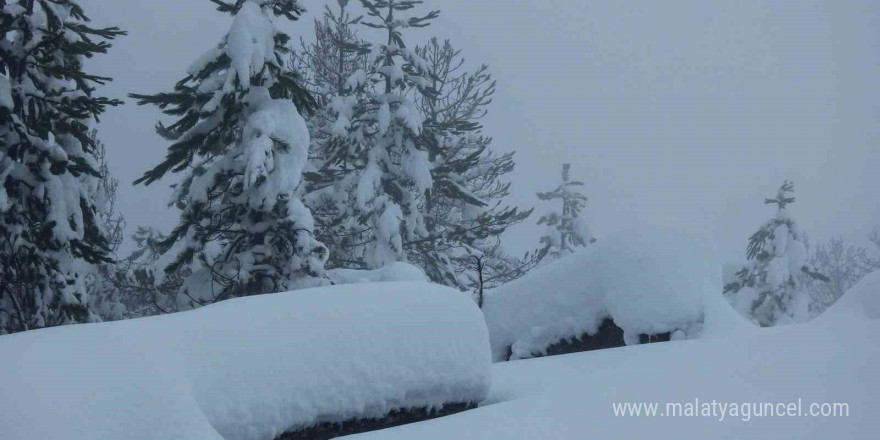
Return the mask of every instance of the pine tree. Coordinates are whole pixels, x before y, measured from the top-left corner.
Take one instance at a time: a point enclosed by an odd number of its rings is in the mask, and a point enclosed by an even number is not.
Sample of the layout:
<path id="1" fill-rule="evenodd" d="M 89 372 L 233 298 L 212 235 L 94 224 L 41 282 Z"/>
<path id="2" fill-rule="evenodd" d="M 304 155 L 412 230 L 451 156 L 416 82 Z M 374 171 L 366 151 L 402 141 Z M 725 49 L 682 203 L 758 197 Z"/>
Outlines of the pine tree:
<path id="1" fill-rule="evenodd" d="M 172 92 L 153 95 L 131 95 L 142 104 L 153 104 L 179 119 L 171 125 L 157 124 L 158 133 L 171 142 L 166 159 L 136 182 L 147 184 L 157 181 L 169 172 L 185 172 L 183 180 L 176 188 L 174 200 L 181 213 L 180 222 L 163 243 L 167 251 L 176 242 L 183 242 L 177 257 L 165 270 L 172 274 L 191 271 L 180 290 L 179 305 L 194 307 L 237 296 L 275 292 L 323 283 L 327 249 L 313 237 L 313 218 L 296 193 L 307 159 L 310 135 L 298 110 L 311 111 L 315 104 L 311 94 L 300 85 L 300 79 L 287 66 L 289 37 L 275 28 L 275 18 L 297 19 L 302 10 L 296 0 L 211 0 L 220 10 L 233 16 L 231 28 L 221 42 L 193 64 Z"/>
<path id="2" fill-rule="evenodd" d="M 425 27 L 438 13 L 399 18 L 418 5 L 420 1 L 362 1 L 368 19 L 350 18 L 343 9 L 347 2 L 340 2 L 342 22 L 333 23 L 334 32 L 343 37 L 318 44 L 343 51 L 355 61 L 351 66 L 362 65 L 349 75 L 340 91 L 336 77 L 328 78 L 330 108 L 333 121 L 327 137 L 313 163 L 314 172 L 309 174 L 309 193 L 305 198 L 318 212 L 324 235 L 334 250 L 332 267 L 378 268 L 389 262 L 406 260 L 404 243 L 427 236 L 422 211 L 424 195 L 432 188 L 431 165 L 422 136 L 423 117 L 415 107 L 411 95 L 426 93 L 423 62 L 404 42 L 402 32 L 405 28 Z M 351 28 L 355 24 L 382 31 L 384 43 L 370 46 L 364 45 Z M 347 73 L 344 67 L 331 72 Z"/>
<path id="3" fill-rule="evenodd" d="M 552 212 L 541 217 L 538 221 L 538 225 L 547 225 L 547 230 L 541 238 L 541 252 L 555 260 L 572 253 L 578 248 L 583 248 L 595 241 L 589 234 L 583 221 L 579 216 L 588 199 L 578 191 L 577 187 L 585 186 L 583 182 L 570 180 L 570 164 L 563 164 L 562 177 L 562 182 L 554 191 L 537 193 L 539 200 L 562 200 L 562 213 Z"/>
<path id="4" fill-rule="evenodd" d="M 168 260 L 176 255 L 173 248 L 169 251 L 164 244 L 168 238 L 152 227 L 139 226 L 132 237 L 137 249 L 126 258 L 119 261 L 115 267 L 113 282 L 114 288 L 121 293 L 121 298 L 130 316 L 150 316 L 178 311 L 177 295 L 185 279 L 193 273 L 187 266 L 175 272 L 167 272 Z M 180 247 L 185 244 L 179 241 L 175 246 Z"/>
<path id="5" fill-rule="evenodd" d="M 374 45 L 368 71 L 355 73 L 349 82 L 352 89 L 364 94 L 366 98 L 352 114 L 363 121 L 355 135 L 363 136 L 367 144 L 360 161 L 365 164 L 357 177 L 355 205 L 361 213 L 361 222 L 372 230 L 373 239 L 363 257 L 369 268 L 381 267 L 389 262 L 406 260 L 404 242 L 423 239 L 427 236 L 421 204 L 422 198 L 433 189 L 429 153 L 422 137 L 423 118 L 410 96 L 427 93 L 424 61 L 403 41 L 403 29 L 427 27 L 440 13 L 436 10 L 421 16 L 400 17 L 423 2 L 411 0 L 361 0 L 369 18 L 362 25 L 381 31 L 386 40 L 384 44 Z"/>
<path id="6" fill-rule="evenodd" d="M 349 128 L 353 125 L 357 127 L 365 121 L 354 120 L 352 112 L 366 99 L 363 89 L 350 88 L 349 78 L 359 72 L 366 72 L 369 68 L 369 44 L 359 37 L 357 26 L 363 18 L 349 13 L 348 0 L 338 0 L 338 13 L 326 6 L 322 20 L 315 20 L 315 41 L 302 44 L 302 50 L 293 56 L 293 64 L 319 103 L 319 109 L 307 119 L 312 141 L 308 171 L 304 174 L 306 186 L 304 202 L 313 211 L 317 238 L 329 248 L 328 268 L 366 268 L 362 253 L 372 237 L 371 230 L 360 223 L 354 205 L 353 187 L 358 172 L 362 170 L 364 162 L 361 158 L 366 143 L 361 133 Z"/>
<path id="7" fill-rule="evenodd" d="M 392 96 L 396 112 L 402 108 L 421 120 L 421 130 L 404 131 L 416 149 L 428 153 L 431 187 L 427 192 L 412 184 L 417 181 L 399 161 L 413 151 L 380 145 L 383 141 L 377 126 L 383 100 L 387 98 L 387 74 L 391 70 L 381 45 L 370 51 L 370 44 L 360 38 L 356 27 L 364 18 L 348 13 L 347 2 L 340 0 L 338 13 L 326 8 L 323 20 L 316 22 L 315 42 L 303 45 L 302 55 L 293 60 L 324 107 L 308 120 L 313 140 L 306 201 L 315 214 L 321 240 L 332 249 L 328 267 L 366 268 L 379 266 L 380 261 L 367 262 L 378 246 L 376 212 L 389 205 L 363 207 L 358 200 L 358 184 L 367 171 L 372 151 L 387 151 L 394 166 L 380 168 L 380 181 L 396 183 L 367 188 L 399 207 L 411 207 L 421 218 L 403 224 L 424 224 L 424 231 L 403 231 L 393 238 L 393 259 L 406 259 L 424 268 L 433 281 L 464 289 L 476 288 L 478 280 L 473 256 L 481 256 L 485 282 L 489 286 L 518 277 L 534 265 L 535 255 L 521 261 L 502 252 L 499 236 L 509 226 L 525 219 L 531 213 L 499 204 L 509 193 L 509 184 L 500 179 L 514 168 L 513 153 L 498 155 L 490 150 L 491 138 L 482 135 L 479 120 L 485 115 L 495 87 L 486 65 L 467 73 L 459 51 L 437 40 L 411 51 L 394 42 L 403 36 L 391 37 L 392 63 L 401 65 L 402 80 L 389 90 L 406 96 Z M 370 28 L 388 28 L 377 21 L 376 3 Z M 384 4 L 392 16 L 404 3 Z M 413 104 L 417 113 L 407 108 Z"/>
<path id="8" fill-rule="evenodd" d="M 96 87 L 111 79 L 83 72 L 84 59 L 107 52 L 113 39 L 125 33 L 116 27 L 92 28 L 83 9 L 72 0 L 0 0 L 0 181 L 4 182 L 0 195 L 0 333 L 5 333 L 99 319 L 90 310 L 86 278 L 98 265 L 108 262 L 108 244 L 97 215 L 94 196 L 99 174 L 95 158 L 96 140 L 89 134 L 91 125 L 110 106 L 120 105 L 121 101 L 95 95 Z"/>
<path id="9" fill-rule="evenodd" d="M 495 83 L 485 64 L 472 71 L 464 70 L 465 61 L 460 50 L 454 48 L 449 40 L 441 42 L 434 37 L 426 45 L 416 48 L 416 54 L 424 60 L 430 93 L 416 96 L 416 105 L 425 118 L 422 138 L 434 155 L 431 173 L 434 188 L 425 196 L 424 209 L 428 238 L 405 244 L 408 258 L 423 267 L 432 281 L 465 290 L 475 289 L 511 274 L 522 263 L 504 254 L 501 247 L 500 237 L 509 227 L 526 219 L 533 210 L 522 211 L 500 204 L 509 194 L 510 184 L 501 179 L 514 169 L 513 153 L 499 155 L 491 150 L 492 138 L 483 135 L 480 120 L 487 114 L 495 89 Z"/>
<path id="10" fill-rule="evenodd" d="M 785 181 L 779 189 L 776 197 L 765 199 L 765 204 L 777 205 L 777 214 L 750 237 L 747 252 L 748 265 L 736 273 L 736 281 L 724 286 L 724 291 L 737 309 L 762 326 L 770 326 L 801 321 L 809 318 L 808 308 L 809 298 L 803 288 L 805 277 L 827 282 L 829 279 L 814 269 L 808 260 L 807 241 L 805 236 L 789 213 L 787 206 L 795 202 L 793 182 Z"/>
<path id="11" fill-rule="evenodd" d="M 110 174 L 105 144 L 98 139 L 96 130 L 92 130 L 91 136 L 95 141 L 96 146 L 95 155 L 99 176 L 94 196 L 96 211 L 97 222 L 101 224 L 107 238 L 108 254 L 113 261 L 97 265 L 96 272 L 89 274 L 87 281 L 87 290 L 89 294 L 90 308 L 104 321 L 122 320 L 127 314 L 122 294 L 115 281 L 117 269 L 118 252 L 123 242 L 126 223 L 124 216 L 117 209 L 117 192 L 119 181 Z"/>

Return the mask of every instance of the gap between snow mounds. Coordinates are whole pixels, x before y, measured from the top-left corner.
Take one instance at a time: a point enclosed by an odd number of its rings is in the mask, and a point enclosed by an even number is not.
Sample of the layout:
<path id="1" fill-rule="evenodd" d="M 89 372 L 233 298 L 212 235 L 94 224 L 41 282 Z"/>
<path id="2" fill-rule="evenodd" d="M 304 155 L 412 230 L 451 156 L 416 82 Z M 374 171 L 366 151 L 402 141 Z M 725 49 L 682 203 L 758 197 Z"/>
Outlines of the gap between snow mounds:
<path id="1" fill-rule="evenodd" d="M 599 241 L 589 248 L 542 267 L 515 281 L 493 290 L 487 295 L 484 310 L 489 330 L 494 362 L 548 355 L 549 349 L 585 335 L 597 335 L 606 319 L 611 319 L 623 332 L 623 341 L 628 345 L 639 344 L 642 339 L 665 338 L 666 332 L 673 339 L 704 337 L 718 331 L 725 333 L 737 328 L 745 331 L 752 326 L 738 316 L 721 297 L 721 267 L 709 240 L 678 229 L 647 225 L 638 229 L 619 232 Z"/>
<path id="2" fill-rule="evenodd" d="M 490 380 L 490 356 L 487 330 L 481 314 L 471 299 L 449 288 L 425 283 L 377 283 L 322 288 L 230 300 L 194 311 L 137 320 L 54 328 L 0 337 L 0 425 L 4 426 L 3 440 L 29 440 L 35 438 L 114 440 L 129 438 L 150 439 L 271 440 L 283 432 L 325 422 L 382 417 L 392 410 L 418 408 L 438 409 L 448 404 L 482 401 L 488 392 Z"/>

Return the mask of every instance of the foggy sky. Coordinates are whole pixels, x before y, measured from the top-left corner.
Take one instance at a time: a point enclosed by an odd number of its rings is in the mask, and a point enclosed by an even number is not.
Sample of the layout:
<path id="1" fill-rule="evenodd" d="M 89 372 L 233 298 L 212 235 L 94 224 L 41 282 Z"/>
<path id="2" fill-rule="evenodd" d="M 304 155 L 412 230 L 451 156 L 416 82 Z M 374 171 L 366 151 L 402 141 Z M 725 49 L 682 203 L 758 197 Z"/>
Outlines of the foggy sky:
<path id="1" fill-rule="evenodd" d="M 795 180 L 797 202 L 789 209 L 814 242 L 836 234 L 861 242 L 880 218 L 880 6 L 874 0 L 722 1 L 427 0 L 427 6 L 443 12 L 432 27 L 414 32 L 411 45 L 434 35 L 451 38 L 471 63 L 488 63 L 498 81 L 498 92 L 484 125 L 497 150 L 518 152 L 511 204 L 538 207 L 529 224 L 512 229 L 505 237 L 508 249 L 518 253 L 536 247 L 541 230 L 533 223 L 552 206 L 536 202 L 535 191 L 551 189 L 558 181 L 562 162 L 573 162 L 572 176 L 586 182 L 587 211 L 598 239 L 623 227 L 658 221 L 680 223 L 713 237 L 726 260 L 742 259 L 748 236 L 775 211 L 762 203 L 786 179 Z M 193 60 L 219 41 L 231 20 L 216 11 L 208 0 L 79 0 L 97 26 L 118 25 L 130 33 L 89 65 L 92 73 L 116 77 L 102 92 L 120 98 L 131 92 L 150 93 L 169 90 Z M 146 187 L 129 184 L 162 159 L 168 146 L 152 129 L 161 115 L 154 107 L 139 107 L 130 101 L 126 106 L 108 111 L 98 128 L 108 148 L 111 171 L 121 180 L 120 206 L 132 232 L 136 225 L 151 225 L 167 231 L 177 222 L 177 211 L 167 208 L 171 178 Z M 304 0 L 309 11 L 300 22 L 282 26 L 293 35 L 308 34 L 325 1 Z M 362 35 L 369 39 L 375 32 L 365 28 Z"/>

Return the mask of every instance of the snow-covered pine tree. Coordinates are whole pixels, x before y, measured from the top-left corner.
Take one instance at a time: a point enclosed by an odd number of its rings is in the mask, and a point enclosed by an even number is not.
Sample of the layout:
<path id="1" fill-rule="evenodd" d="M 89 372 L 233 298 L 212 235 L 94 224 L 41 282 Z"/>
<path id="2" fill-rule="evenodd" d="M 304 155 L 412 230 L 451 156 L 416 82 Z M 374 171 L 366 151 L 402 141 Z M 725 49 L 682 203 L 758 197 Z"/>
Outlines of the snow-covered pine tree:
<path id="1" fill-rule="evenodd" d="M 371 28 L 386 29 L 385 39 L 392 42 L 392 65 L 388 65 L 381 45 L 372 51 L 356 30 L 364 18 L 350 14 L 345 0 L 340 0 L 338 12 L 326 7 L 323 20 L 316 22 L 315 41 L 306 45 L 293 61 L 324 108 L 307 120 L 313 137 L 305 200 L 315 216 L 321 240 L 332 249 L 328 267 L 367 268 L 384 264 L 376 259 L 378 212 L 382 212 L 388 199 L 404 212 L 409 205 L 425 218 L 426 235 L 402 230 L 399 241 L 404 253 L 393 251 L 391 260 L 405 257 L 424 268 L 433 280 L 464 289 L 477 284 L 472 255 L 482 255 L 488 286 L 522 275 L 536 260 L 532 255 L 524 261 L 504 255 L 497 236 L 511 224 L 521 221 L 530 213 L 498 205 L 510 187 L 499 178 L 513 169 L 513 154 L 495 155 L 489 148 L 491 139 L 480 134 L 480 120 L 495 88 L 485 66 L 472 73 L 463 72 L 459 51 L 437 41 L 411 52 L 402 46 L 402 36 L 388 36 L 387 27 L 373 11 Z M 418 150 L 428 151 L 432 190 L 420 192 L 410 171 L 399 164 L 410 151 L 383 140 L 378 125 L 381 103 L 388 101 L 396 112 L 413 104 L 423 120 L 421 132 L 401 130 Z M 358 184 L 366 173 L 374 147 L 384 142 L 381 155 L 391 157 L 391 166 L 380 167 L 382 187 L 367 186 L 377 196 L 363 209 L 358 200 Z M 387 74 L 394 63 L 401 66 L 403 77 L 387 92 Z M 415 7 L 418 2 L 406 3 L 373 5 L 390 14 Z M 427 23 L 431 14 L 422 18 Z"/>
<path id="2" fill-rule="evenodd" d="M 211 0 L 222 11 L 233 16 L 230 30 L 220 42 L 192 65 L 172 92 L 153 95 L 131 95 L 141 103 L 157 105 L 167 114 L 180 118 L 170 126 L 158 125 L 158 133 L 172 142 L 165 160 L 136 182 L 147 184 L 157 181 L 169 172 L 186 172 L 176 190 L 172 201 L 181 211 L 180 222 L 163 243 L 167 251 L 175 242 L 182 242 L 178 255 L 166 269 L 170 273 L 192 270 L 180 290 L 178 298 L 181 307 L 195 307 L 231 297 L 274 292 L 323 283 L 327 249 L 313 237 L 313 218 L 296 193 L 308 156 L 309 132 L 297 108 L 309 111 L 314 105 L 313 97 L 300 85 L 298 76 L 287 67 L 289 37 L 275 28 L 276 17 L 294 20 L 303 12 L 296 0 Z"/>
<path id="3" fill-rule="evenodd" d="M 578 187 L 584 186 L 583 182 L 570 180 L 570 164 L 565 163 L 562 170 L 562 182 L 554 191 L 537 193 L 538 198 L 545 201 L 558 200 L 562 201 L 562 213 L 552 212 L 541 217 L 538 221 L 538 225 L 547 225 L 547 230 L 540 240 L 541 244 L 541 252 L 554 260 L 573 253 L 577 248 L 583 248 L 595 241 L 590 235 L 587 227 L 580 215 L 581 211 L 586 205 L 588 198 L 579 192 Z"/>
<path id="4" fill-rule="evenodd" d="M 422 136 L 422 117 L 411 98 L 412 94 L 426 94 L 423 62 L 414 51 L 405 46 L 402 29 L 427 26 L 438 14 L 435 10 L 423 16 L 399 17 L 419 5 L 422 1 L 382 0 L 361 0 L 369 18 L 358 22 L 364 26 L 382 31 L 385 43 L 373 46 L 367 59 L 366 69 L 358 69 L 345 81 L 346 94 L 334 99 L 332 107 L 336 114 L 333 132 L 336 139 L 329 143 L 336 148 L 324 158 L 347 166 L 343 175 L 338 177 L 331 191 L 339 196 L 335 199 L 344 220 L 332 234 L 349 238 L 343 245 L 350 249 L 343 264 L 358 267 L 378 268 L 389 262 L 406 260 L 404 243 L 425 238 L 427 234 L 422 213 L 423 198 L 432 188 L 431 165 Z"/>
<path id="5" fill-rule="evenodd" d="M 365 168 L 359 173 L 356 190 L 356 206 L 362 213 L 362 221 L 373 231 L 373 241 L 364 255 L 368 267 L 377 268 L 393 261 L 406 260 L 404 243 L 425 238 L 428 234 L 425 227 L 422 209 L 423 198 L 433 189 L 430 156 L 422 136 L 423 117 L 411 99 L 411 95 L 430 93 L 426 88 L 424 61 L 404 43 L 403 29 L 427 27 L 440 11 L 431 11 L 424 15 L 406 17 L 408 12 L 424 2 L 413 0 L 361 0 L 369 18 L 361 25 L 380 30 L 386 41 L 373 47 L 368 71 L 355 73 L 350 80 L 351 89 L 365 91 L 365 87 L 371 87 L 360 110 L 351 113 L 369 123 L 360 125 L 362 135 L 367 141 Z"/>
<path id="6" fill-rule="evenodd" d="M 130 316 L 136 317 L 163 314 L 177 311 L 177 295 L 184 280 L 193 273 L 187 266 L 176 272 L 166 272 L 167 265 L 176 255 L 173 247 L 170 252 L 164 244 L 168 238 L 152 227 L 139 226 L 132 236 L 136 250 L 116 264 L 113 282 L 115 289 L 121 293 L 121 298 Z M 175 245 L 179 247 L 185 244 L 180 242 Z"/>
<path id="7" fill-rule="evenodd" d="M 788 211 L 787 206 L 795 202 L 793 183 L 786 180 L 780 187 L 776 197 L 765 199 L 765 204 L 777 205 L 777 214 L 750 237 L 747 252 L 748 265 L 736 273 L 736 280 L 724 286 L 724 292 L 737 310 L 760 325 L 764 327 L 803 321 L 809 318 L 809 296 L 804 290 L 804 277 L 815 279 L 827 282 L 828 278 L 815 270 L 809 262 L 806 238 Z"/>
<path id="8" fill-rule="evenodd" d="M 90 126 L 107 107 L 119 105 L 121 101 L 95 95 L 96 87 L 111 79 L 83 72 L 83 59 L 107 52 L 113 39 L 125 33 L 116 27 L 92 28 L 82 7 L 72 0 L 8 0 L 0 2 L 0 163 L 0 180 L 4 184 L 0 193 L 0 334 L 98 319 L 90 310 L 86 279 L 95 266 L 108 261 L 108 243 L 96 214 L 94 196 L 99 173 L 95 159 L 96 140 L 89 134 Z"/>
<path id="9" fill-rule="evenodd" d="M 110 174 L 105 144 L 97 138 L 97 130 L 92 130 L 91 135 L 96 144 L 95 155 L 99 175 L 96 191 L 94 195 L 97 221 L 101 224 L 107 238 L 108 254 L 113 261 L 99 264 L 95 273 L 90 274 L 86 284 L 89 295 L 90 308 L 105 321 L 110 321 L 123 319 L 127 312 L 122 295 L 115 281 L 117 269 L 118 252 L 124 238 L 124 231 L 126 224 L 124 217 L 117 209 L 117 192 L 119 181 Z"/>
<path id="10" fill-rule="evenodd" d="M 425 118 L 422 137 L 434 154 L 432 171 L 433 189 L 426 195 L 424 204 L 425 222 L 429 238 L 405 245 L 409 260 L 421 266 L 433 281 L 466 290 L 478 288 L 480 282 L 476 265 L 482 269 L 483 285 L 488 286 L 522 268 L 524 263 L 503 253 L 499 238 L 507 228 L 526 219 L 533 210 L 520 211 L 516 208 L 502 205 L 503 199 L 509 195 L 510 184 L 501 179 L 514 169 L 513 153 L 497 155 L 491 148 L 492 138 L 483 135 L 480 121 L 486 114 L 495 90 L 495 83 L 485 64 L 471 71 L 466 70 L 461 51 L 453 47 L 450 41 L 432 38 L 427 44 L 416 48 L 416 54 L 424 60 L 430 93 L 416 96 L 415 103 Z"/>
<path id="11" fill-rule="evenodd" d="M 366 242 L 372 237 L 371 230 L 358 222 L 353 188 L 357 174 L 366 163 L 361 157 L 365 148 L 362 133 L 348 130 L 353 124 L 357 127 L 363 121 L 353 120 L 353 115 L 346 112 L 353 109 L 366 98 L 361 91 L 348 86 L 348 80 L 357 72 L 366 72 L 369 68 L 369 45 L 358 36 L 358 24 L 363 17 L 350 14 L 347 0 L 338 0 L 338 12 L 326 5 L 322 19 L 315 21 L 315 40 L 309 43 L 303 42 L 301 52 L 293 54 L 293 65 L 302 75 L 306 84 L 319 103 L 319 109 L 306 119 L 311 135 L 310 165 L 304 175 L 306 186 L 304 202 L 312 211 L 315 221 L 317 238 L 330 249 L 327 268 L 366 268 L 363 256 Z"/>

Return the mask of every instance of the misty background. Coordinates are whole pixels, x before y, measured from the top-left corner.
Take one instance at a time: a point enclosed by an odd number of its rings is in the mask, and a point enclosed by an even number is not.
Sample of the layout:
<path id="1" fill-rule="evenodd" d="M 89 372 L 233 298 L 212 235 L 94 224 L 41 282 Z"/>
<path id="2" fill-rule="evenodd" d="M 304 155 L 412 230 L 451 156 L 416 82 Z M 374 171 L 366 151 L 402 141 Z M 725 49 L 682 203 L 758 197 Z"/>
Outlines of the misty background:
<path id="1" fill-rule="evenodd" d="M 484 128 L 498 152 L 516 151 L 517 170 L 512 174 L 513 194 L 508 204 L 537 208 L 533 219 L 505 233 L 506 249 L 517 254 L 537 247 L 541 228 L 534 224 L 547 207 L 534 194 L 557 186 L 563 162 L 572 162 L 572 176 L 586 183 L 584 192 L 590 199 L 585 213 L 598 239 L 623 227 L 669 219 L 712 235 L 725 260 L 743 259 L 748 236 L 776 210 L 763 204 L 786 178 L 795 181 L 797 202 L 790 210 L 813 241 L 840 234 L 850 242 L 863 243 L 872 227 L 880 225 L 880 87 L 880 4 L 871 0 L 821 1 L 640 1 L 634 2 L 547 0 L 426 0 L 426 7 L 443 11 L 431 27 L 413 32 L 415 39 L 450 38 L 471 64 L 488 64 L 499 85 Z M 231 20 L 204 0 L 79 0 L 97 26 L 117 25 L 130 32 L 108 54 L 92 60 L 89 72 L 116 78 L 100 92 L 113 97 L 170 90 L 192 61 L 220 41 Z M 162 159 L 169 144 L 154 133 L 154 124 L 162 116 L 155 107 L 139 107 L 126 97 L 127 105 L 111 109 L 101 118 L 100 136 L 107 145 L 111 173 L 120 179 L 119 207 L 128 222 L 127 236 L 139 225 L 152 225 L 166 232 L 178 221 L 178 211 L 167 207 L 173 177 L 147 187 L 130 184 Z M 306 0 L 307 12 L 298 23 L 280 25 L 296 38 L 309 38 L 326 1 Z M 124 257 L 133 247 L 129 240 L 120 252 Z"/>

